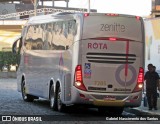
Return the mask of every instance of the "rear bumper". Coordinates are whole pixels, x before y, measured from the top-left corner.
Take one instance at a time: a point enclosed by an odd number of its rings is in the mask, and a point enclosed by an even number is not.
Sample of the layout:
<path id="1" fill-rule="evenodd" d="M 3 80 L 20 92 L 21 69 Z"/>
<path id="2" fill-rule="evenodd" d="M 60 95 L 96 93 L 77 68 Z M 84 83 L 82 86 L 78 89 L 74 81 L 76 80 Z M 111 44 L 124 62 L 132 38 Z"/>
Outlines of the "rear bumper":
<path id="1" fill-rule="evenodd" d="M 104 100 L 106 101 L 102 100 L 94 100 L 93 103 L 93 105 L 98 106 L 112 106 L 121 107 L 125 106 L 125 102 L 121 100 Z"/>
<path id="2" fill-rule="evenodd" d="M 137 107 L 141 105 L 142 96 L 142 92 L 130 93 L 131 94 L 125 93 L 127 94 L 113 93 L 102 93 L 88 92 L 79 90 L 76 88 L 75 87 L 72 91 L 72 104 L 86 104 L 96 106 L 107 106 L 124 107 Z M 110 96 L 115 97 L 114 101 L 113 99 L 109 99 L 105 100 L 106 96 Z"/>

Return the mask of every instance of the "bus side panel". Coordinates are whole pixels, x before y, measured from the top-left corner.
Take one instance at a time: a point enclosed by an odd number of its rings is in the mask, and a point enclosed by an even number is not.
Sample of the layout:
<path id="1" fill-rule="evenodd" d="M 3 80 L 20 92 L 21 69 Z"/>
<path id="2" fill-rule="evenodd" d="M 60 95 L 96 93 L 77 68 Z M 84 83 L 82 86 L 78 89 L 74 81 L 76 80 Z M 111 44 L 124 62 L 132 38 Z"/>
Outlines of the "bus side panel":
<path id="1" fill-rule="evenodd" d="M 21 51 L 19 63 L 17 73 L 17 89 L 20 93 L 21 91 L 22 76 L 24 75 L 25 78 L 24 71 L 24 60 L 23 51 Z M 22 47 L 22 49 L 23 49 L 23 48 Z"/>
<path id="2" fill-rule="evenodd" d="M 134 53 L 136 56 L 135 60 L 133 64 L 129 64 L 128 67 L 127 73 L 128 75 L 126 79 L 126 90 L 127 88 L 126 92 L 128 93 L 132 93 L 137 83 L 137 80 L 140 66 L 141 67 L 143 67 L 144 64 L 143 63 L 144 59 L 143 61 L 144 51 L 143 53 L 144 48 L 144 44 L 141 42 L 137 42 L 131 41 L 129 44 L 129 53 Z M 136 51 L 135 49 L 136 47 Z"/>
<path id="3" fill-rule="evenodd" d="M 69 73 L 65 75 L 64 82 L 64 100 L 65 102 L 70 101 L 71 101 L 71 73 Z"/>
<path id="4" fill-rule="evenodd" d="M 71 76 L 73 72 L 72 71 L 72 59 L 74 58 L 72 54 L 73 54 L 72 52 L 72 48 L 69 48 L 71 49 L 61 52 L 61 53 L 58 59 L 59 63 L 58 69 L 60 70 L 56 73 L 59 75 L 58 80 L 59 78 L 61 85 L 60 83 L 62 94 L 61 99 L 63 103 L 68 104 L 71 102 L 71 89 L 72 85 Z"/>

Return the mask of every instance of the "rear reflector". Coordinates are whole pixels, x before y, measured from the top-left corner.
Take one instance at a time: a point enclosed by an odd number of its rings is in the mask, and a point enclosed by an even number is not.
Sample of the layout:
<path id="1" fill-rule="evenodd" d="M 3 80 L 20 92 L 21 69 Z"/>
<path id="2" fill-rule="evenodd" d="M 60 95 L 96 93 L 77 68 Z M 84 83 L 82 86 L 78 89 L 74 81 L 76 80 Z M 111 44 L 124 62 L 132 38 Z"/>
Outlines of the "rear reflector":
<path id="1" fill-rule="evenodd" d="M 82 90 L 87 91 L 87 90 L 83 83 L 82 69 L 82 66 L 81 65 L 77 65 L 75 71 L 75 77 L 74 86 L 79 89 Z"/>
<path id="2" fill-rule="evenodd" d="M 138 99 L 140 97 L 138 96 L 134 96 L 133 99 Z"/>
<path id="3" fill-rule="evenodd" d="M 134 88 L 133 92 L 137 92 L 142 90 L 144 81 L 144 70 L 141 66 L 139 69 L 138 79 L 137 77 L 137 83 L 135 89 Z"/>
<path id="4" fill-rule="evenodd" d="M 81 98 L 85 98 L 85 95 L 83 94 L 79 94 Z"/>

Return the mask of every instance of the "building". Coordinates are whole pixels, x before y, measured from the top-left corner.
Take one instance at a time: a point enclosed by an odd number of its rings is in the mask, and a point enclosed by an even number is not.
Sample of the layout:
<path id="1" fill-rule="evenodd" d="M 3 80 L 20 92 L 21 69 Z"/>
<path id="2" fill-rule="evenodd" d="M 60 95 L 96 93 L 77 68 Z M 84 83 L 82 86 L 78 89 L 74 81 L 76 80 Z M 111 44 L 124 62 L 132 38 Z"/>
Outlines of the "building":
<path id="1" fill-rule="evenodd" d="M 41 14 L 40 11 L 36 11 L 33 13 L 31 12 L 30 14 L 26 14 L 26 11 L 29 11 L 38 9 L 38 10 L 43 8 L 49 8 L 53 10 L 53 9 L 58 10 L 65 10 L 63 11 L 67 10 L 76 11 L 87 12 L 87 9 L 83 8 L 69 8 L 68 6 L 69 0 L 0 0 L 0 20 L 11 19 L 15 20 L 19 19 L 23 19 L 28 18 L 32 16 L 44 14 L 48 14 L 47 10 L 46 12 L 44 12 L 44 10 Z M 54 3 L 57 1 L 65 1 L 66 3 L 66 7 L 58 7 L 54 6 Z M 21 11 L 21 15 L 20 16 L 16 15 L 18 16 L 11 16 L 10 14 L 16 13 L 20 13 Z M 50 2 L 52 4 L 48 6 L 44 6 L 45 1 L 46 2 Z M 92 12 L 97 12 L 97 10 L 93 9 L 89 10 Z M 48 12 L 51 13 L 56 12 L 54 11 L 50 11 L 52 12 Z M 25 12 L 23 15 L 22 13 L 25 11 Z M 44 9 L 46 10 L 48 9 Z M 7 16 L 8 15 L 10 16 Z"/>
<path id="2" fill-rule="evenodd" d="M 11 47 L 14 41 L 21 33 L 22 28 L 24 24 L 28 19 L 30 17 L 35 16 L 35 11 L 32 10 L 35 10 L 35 6 L 36 6 L 37 12 L 36 14 L 39 15 L 47 14 L 55 12 L 55 10 L 79 11 L 86 12 L 87 10 L 88 9 L 80 8 L 69 8 L 68 5 L 69 0 L 0 0 L 0 51 L 1 51 L 5 48 Z M 66 7 L 55 7 L 54 4 L 57 1 L 65 1 L 66 3 Z M 48 2 L 53 3 L 49 6 L 44 6 L 45 1 L 46 2 Z M 96 10 L 92 9 L 91 8 L 91 12 L 97 12 Z M 48 13 L 48 10 L 52 10 L 50 11 Z"/>
<path id="3" fill-rule="evenodd" d="M 152 18 L 156 17 L 160 17 L 160 0 L 152 0 L 152 7 L 151 16 Z"/>

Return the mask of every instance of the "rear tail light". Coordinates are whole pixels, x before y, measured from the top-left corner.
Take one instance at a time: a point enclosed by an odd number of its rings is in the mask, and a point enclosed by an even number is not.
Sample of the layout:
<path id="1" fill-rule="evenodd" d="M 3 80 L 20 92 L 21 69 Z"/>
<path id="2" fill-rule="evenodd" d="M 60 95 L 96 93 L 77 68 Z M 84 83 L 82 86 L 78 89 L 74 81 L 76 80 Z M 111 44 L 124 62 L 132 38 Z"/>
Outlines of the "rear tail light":
<path id="1" fill-rule="evenodd" d="M 139 72 L 137 82 L 139 83 L 143 83 L 144 81 L 144 69 L 140 67 L 139 70 Z"/>
<path id="2" fill-rule="evenodd" d="M 140 17 L 138 16 L 135 17 L 137 18 L 135 19 L 140 20 Z"/>
<path id="3" fill-rule="evenodd" d="M 89 13 L 84 13 L 84 17 L 88 17 L 89 15 Z"/>
<path id="4" fill-rule="evenodd" d="M 81 65 L 77 65 L 75 71 L 75 77 L 74 86 L 79 89 L 82 90 L 87 91 L 87 90 L 83 83 L 82 69 L 82 66 Z"/>
<path id="5" fill-rule="evenodd" d="M 142 90 L 144 81 L 144 69 L 141 67 L 140 66 L 137 80 L 137 83 L 135 89 L 134 88 L 133 92 L 137 92 L 141 90 Z"/>

